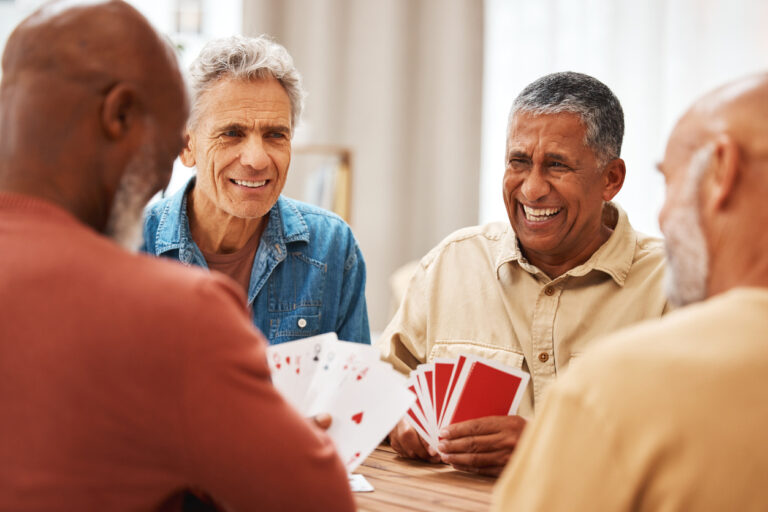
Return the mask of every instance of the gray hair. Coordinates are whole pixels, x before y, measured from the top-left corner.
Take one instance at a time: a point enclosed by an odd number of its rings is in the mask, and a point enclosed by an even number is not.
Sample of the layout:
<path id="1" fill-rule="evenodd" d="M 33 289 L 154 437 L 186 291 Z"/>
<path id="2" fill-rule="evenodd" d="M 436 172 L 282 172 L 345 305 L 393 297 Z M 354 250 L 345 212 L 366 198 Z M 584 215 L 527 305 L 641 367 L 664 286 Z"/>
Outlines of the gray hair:
<path id="1" fill-rule="evenodd" d="M 544 76 L 529 84 L 514 100 L 509 117 L 509 122 L 517 112 L 525 112 L 537 115 L 545 114 L 572 113 L 579 115 L 585 127 L 585 145 L 594 151 L 600 166 L 615 158 L 619 159 L 624 131 L 624 120 L 622 108 L 617 98 L 605 84 L 588 75 L 572 72 L 560 72 Z"/>
<path id="2" fill-rule="evenodd" d="M 223 77 L 244 80 L 271 78 L 277 79 L 285 90 L 290 100 L 291 108 L 291 128 L 293 133 L 299 120 L 303 107 L 305 92 L 302 86 L 301 76 L 295 67 L 291 56 L 283 46 L 273 41 L 269 36 L 263 35 L 256 37 L 234 36 L 212 40 L 207 43 L 190 67 L 191 112 L 188 126 L 194 126 L 198 121 L 200 100 L 204 93 Z"/>

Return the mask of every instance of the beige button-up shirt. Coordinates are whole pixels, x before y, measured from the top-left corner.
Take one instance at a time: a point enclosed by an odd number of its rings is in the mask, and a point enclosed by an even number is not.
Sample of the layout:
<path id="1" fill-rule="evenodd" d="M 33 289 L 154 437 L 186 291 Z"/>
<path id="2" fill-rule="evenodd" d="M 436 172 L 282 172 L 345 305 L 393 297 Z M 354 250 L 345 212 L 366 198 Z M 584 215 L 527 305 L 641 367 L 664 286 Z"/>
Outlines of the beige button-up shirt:
<path id="1" fill-rule="evenodd" d="M 493 511 L 651 511 L 768 510 L 768 401 L 765 394 L 768 375 L 768 288 L 740 288 L 694 306 L 675 311 L 664 318 L 615 333 L 580 360 L 551 389 L 534 422 L 526 428 L 513 458 L 496 485 Z"/>
<path id="2" fill-rule="evenodd" d="M 523 369 L 531 374 L 531 382 L 520 405 L 519 414 L 530 417 L 548 385 L 568 366 L 570 360 L 585 350 L 597 337 L 642 320 L 661 316 L 667 306 L 663 290 L 664 258 L 662 241 L 634 232 L 623 210 L 608 202 L 604 211 L 604 223 L 615 228 L 613 233 L 588 261 L 553 279 L 525 260 L 511 226 L 501 222 L 462 229 L 449 236 L 422 259 L 396 314 L 376 344 L 385 359 L 401 372 L 407 373 L 419 364 L 441 357 L 455 357 L 462 353 L 471 353 Z"/>

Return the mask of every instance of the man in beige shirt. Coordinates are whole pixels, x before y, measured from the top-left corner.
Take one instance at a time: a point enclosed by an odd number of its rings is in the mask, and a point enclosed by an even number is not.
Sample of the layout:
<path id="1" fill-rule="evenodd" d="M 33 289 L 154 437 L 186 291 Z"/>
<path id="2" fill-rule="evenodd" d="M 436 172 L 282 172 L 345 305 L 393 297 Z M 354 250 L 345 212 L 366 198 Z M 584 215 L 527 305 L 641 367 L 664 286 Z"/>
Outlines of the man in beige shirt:
<path id="1" fill-rule="evenodd" d="M 514 460 L 497 484 L 495 510 L 768 510 L 768 443 L 768 402 L 765 397 L 768 362 L 768 211 L 768 74 L 732 83 L 704 97 L 679 122 L 671 135 L 661 169 L 667 184 L 667 198 L 659 219 L 667 240 L 671 274 L 670 301 L 682 305 L 708 299 L 663 318 L 615 334 L 577 363 L 565 378 L 553 386 L 534 424 L 526 432 Z"/>
<path id="2" fill-rule="evenodd" d="M 605 85 L 591 77 L 575 73 L 555 73 L 533 82 L 516 98 L 510 115 L 503 192 L 510 222 L 463 229 L 452 234 L 422 259 L 399 309 L 377 344 L 384 357 L 403 373 L 431 359 L 472 353 L 529 371 L 532 377 L 517 416 L 488 417 L 452 425 L 442 435 L 442 459 L 457 468 L 498 475 L 509 457 L 528 417 L 532 416 L 547 386 L 597 337 L 642 320 L 660 316 L 667 307 L 663 292 L 663 248 L 660 241 L 635 232 L 621 208 L 609 202 L 622 188 L 626 164 L 619 158 L 623 132 L 623 112 L 617 99 Z M 391 445 L 402 455 L 436 461 L 440 459 L 404 420 L 390 434 Z"/>

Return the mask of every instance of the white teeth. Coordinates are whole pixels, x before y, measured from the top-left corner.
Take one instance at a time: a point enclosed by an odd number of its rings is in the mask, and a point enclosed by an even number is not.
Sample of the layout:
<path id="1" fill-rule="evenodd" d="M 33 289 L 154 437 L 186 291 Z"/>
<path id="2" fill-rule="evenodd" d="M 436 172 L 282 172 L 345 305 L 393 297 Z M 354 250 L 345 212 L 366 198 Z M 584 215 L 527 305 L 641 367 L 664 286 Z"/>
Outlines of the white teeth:
<path id="1" fill-rule="evenodd" d="M 524 212 L 527 219 L 531 221 L 541 221 L 545 220 L 561 211 L 561 208 L 541 208 L 539 209 L 533 208 L 523 205 Z"/>
<path id="2" fill-rule="evenodd" d="M 266 180 L 262 181 L 253 181 L 239 180 L 233 179 L 232 181 L 237 184 L 243 186 L 249 187 L 252 188 L 256 188 L 264 186 L 266 184 Z"/>

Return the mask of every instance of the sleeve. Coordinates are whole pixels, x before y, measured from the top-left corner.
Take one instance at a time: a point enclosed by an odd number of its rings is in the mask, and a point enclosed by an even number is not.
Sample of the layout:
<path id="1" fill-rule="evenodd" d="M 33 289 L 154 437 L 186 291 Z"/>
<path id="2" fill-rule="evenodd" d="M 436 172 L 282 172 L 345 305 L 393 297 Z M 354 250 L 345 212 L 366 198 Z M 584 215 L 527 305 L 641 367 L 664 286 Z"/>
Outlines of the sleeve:
<path id="1" fill-rule="evenodd" d="M 427 338 L 427 321 L 428 301 L 426 290 L 428 283 L 428 273 L 426 268 L 421 262 L 411 280 L 395 315 L 375 345 L 379 350 L 383 359 L 392 364 L 394 368 L 402 373 L 407 374 L 419 364 L 426 362 Z"/>
<path id="2" fill-rule="evenodd" d="M 184 469 L 191 482 L 228 510 L 288 510 L 295 511 L 326 510 L 343 511 L 355 509 L 344 468 L 327 436 L 312 426 L 285 402 L 271 384 L 266 357 L 266 341 L 252 327 L 242 298 L 229 282 L 214 275 L 204 280 L 194 301 L 189 303 L 188 319 L 194 319 L 185 333 L 187 352 L 184 357 L 182 410 Z"/>
<path id="3" fill-rule="evenodd" d="M 341 289 L 341 299 L 339 309 L 339 319 L 336 329 L 337 336 L 342 340 L 371 344 L 369 324 L 365 294 L 366 276 L 366 268 L 362 254 L 350 231 L 351 249 L 345 259 Z"/>
<path id="4" fill-rule="evenodd" d="M 521 441 L 510 462 L 495 486 L 492 511 L 522 510 L 632 510 L 635 480 L 622 462 L 619 433 L 609 414 L 601 414 L 597 408 L 585 405 L 578 394 L 557 385 L 550 390 L 542 410 L 524 432 Z"/>

